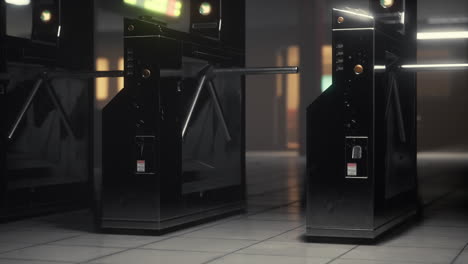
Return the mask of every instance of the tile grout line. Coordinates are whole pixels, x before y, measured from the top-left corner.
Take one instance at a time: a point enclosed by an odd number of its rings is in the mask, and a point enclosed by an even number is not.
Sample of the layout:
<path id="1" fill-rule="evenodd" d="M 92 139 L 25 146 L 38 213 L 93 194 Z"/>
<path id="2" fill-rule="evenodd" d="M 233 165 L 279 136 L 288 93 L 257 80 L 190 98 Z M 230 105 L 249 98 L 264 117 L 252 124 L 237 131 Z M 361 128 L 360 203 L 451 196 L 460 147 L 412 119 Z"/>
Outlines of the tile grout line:
<path id="1" fill-rule="evenodd" d="M 352 248 L 336 257 L 325 263 L 326 264 L 330 264 L 336 260 L 347 254 L 358 247 L 360 246 L 358 245 L 357 245 L 353 247 Z"/>
<path id="2" fill-rule="evenodd" d="M 249 214 L 244 215 L 240 215 L 229 220 L 223 221 L 219 223 L 214 223 L 211 225 L 204 227 L 185 233 L 175 236 L 169 236 L 164 239 L 150 242 L 136 247 L 127 248 L 103 247 L 101 248 L 118 249 L 124 249 L 113 253 L 88 260 L 80 262 L 78 263 L 88 263 L 92 261 L 107 257 L 124 252 L 135 249 L 140 249 L 148 245 L 157 243 L 162 242 L 166 240 L 192 233 L 203 229 L 212 227 L 226 223 L 238 220 L 251 216 L 282 208 L 286 208 L 292 204 L 296 203 L 299 201 L 295 201 L 284 204 L 270 207 L 263 210 Z M 51 241 L 36 244 L 3 252 L 0 253 L 0 259 L 2 254 L 5 254 L 19 250 L 40 246 L 48 245 L 70 247 L 79 246 L 88 247 L 96 247 L 91 245 L 85 246 L 87 245 L 55 245 L 51 243 L 56 243 L 64 240 L 76 238 L 81 236 L 85 236 L 87 234 L 80 234 L 78 235 L 72 236 Z M 284 233 L 294 230 L 303 226 L 303 224 L 299 226 L 285 232 Z M 258 241 L 250 246 L 263 242 L 264 240 Z M 268 240 L 277 236 L 272 237 L 265 240 Z M 257 221 L 262 221 L 261 219 Z M 242 248 L 238 250 L 245 249 Z M 282 235 L 282 233 L 278 235 Z"/>
<path id="3" fill-rule="evenodd" d="M 6 251 L 0 253 L 0 257 L 1 259 L 1 255 L 13 252 L 19 250 L 27 249 L 30 248 L 39 246 L 43 246 L 48 245 L 51 243 L 55 243 L 63 240 L 75 238 L 84 235 L 82 234 L 78 235 L 68 237 L 55 240 L 52 241 L 35 244 L 28 246 L 15 249 Z"/>
<path id="4" fill-rule="evenodd" d="M 429 207 L 447 198 L 456 193 L 459 189 L 455 189 L 446 192 L 437 197 L 432 199 L 432 200 L 427 201 L 426 203 L 422 202 L 423 209 L 424 208 Z"/>
<path id="5" fill-rule="evenodd" d="M 139 249 L 140 247 L 144 247 L 148 245 L 153 244 L 158 242 L 167 240 L 175 237 L 165 237 L 164 239 L 156 241 L 153 241 L 149 243 L 146 243 L 142 245 L 135 247 L 126 248 L 113 253 L 97 257 L 84 261 L 78 263 L 80 264 L 87 263 L 89 263 L 92 261 L 111 256 L 125 252 L 136 249 Z"/>
<path id="6" fill-rule="evenodd" d="M 467 250 L 468 246 L 468 242 L 462 250 L 461 248 L 461 250 L 450 263 L 451 264 L 452 264 L 456 263 L 457 259 L 462 255 L 466 248 Z"/>
<path id="7" fill-rule="evenodd" d="M 20 258 L 19 258 L 0 258 L 0 260 L 4 260 L 23 261 L 38 261 L 52 263 L 65 263 L 76 264 L 76 262 L 68 261 L 49 260 L 39 259 Z"/>
<path id="8" fill-rule="evenodd" d="M 304 226 L 305 225 L 302 225 L 295 228 L 282 232 L 279 234 L 269 237 L 265 239 L 252 244 L 248 246 L 243 247 L 234 251 L 227 253 L 223 255 L 219 256 L 207 261 L 202 263 L 202 264 L 206 264 L 211 263 L 215 261 L 223 258 L 230 255 L 235 254 L 235 253 L 248 248 L 259 244 L 274 238 L 280 236 L 284 234 L 295 230 L 300 228 Z"/>

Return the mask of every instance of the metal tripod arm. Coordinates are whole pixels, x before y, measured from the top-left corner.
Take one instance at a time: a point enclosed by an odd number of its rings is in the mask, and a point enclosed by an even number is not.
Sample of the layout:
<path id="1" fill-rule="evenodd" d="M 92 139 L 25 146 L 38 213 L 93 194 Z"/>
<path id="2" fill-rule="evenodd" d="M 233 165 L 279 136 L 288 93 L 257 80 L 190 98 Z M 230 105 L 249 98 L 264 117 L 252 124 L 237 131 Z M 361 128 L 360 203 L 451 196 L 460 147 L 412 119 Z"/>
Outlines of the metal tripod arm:
<path id="1" fill-rule="evenodd" d="M 182 139 L 184 139 L 187 132 L 188 127 L 192 118 L 192 116 L 196 106 L 198 103 L 200 95 L 204 87 L 206 82 L 209 81 L 207 73 L 208 71 L 212 71 L 212 67 L 210 66 L 206 66 L 200 73 L 200 77 L 198 81 L 196 91 L 194 96 L 190 105 L 189 111 L 184 121 L 182 129 Z"/>
<path id="2" fill-rule="evenodd" d="M 214 75 L 221 74 L 226 74 L 247 75 L 253 75 L 276 74 L 295 74 L 299 73 L 299 67 L 248 67 L 246 68 L 213 68 L 212 72 Z M 160 77 L 183 77 L 186 75 L 182 69 L 174 69 L 176 70 L 168 69 L 160 69 Z"/>
<path id="3" fill-rule="evenodd" d="M 227 74 L 250 75 L 279 74 L 296 74 L 300 71 L 298 67 L 270 67 L 238 68 L 214 68 L 208 65 L 200 71 L 200 77 L 197 86 L 196 92 L 193 99 L 187 116 L 184 121 L 182 131 L 182 139 L 185 139 L 186 134 L 194 112 L 195 108 L 198 103 L 201 92 L 206 84 L 209 86 L 211 96 L 214 104 L 215 110 L 222 125 L 227 141 L 231 141 L 232 140 L 221 105 L 217 96 L 214 84 L 212 80 L 218 74 Z M 161 77 L 183 77 L 183 70 L 161 70 Z"/>

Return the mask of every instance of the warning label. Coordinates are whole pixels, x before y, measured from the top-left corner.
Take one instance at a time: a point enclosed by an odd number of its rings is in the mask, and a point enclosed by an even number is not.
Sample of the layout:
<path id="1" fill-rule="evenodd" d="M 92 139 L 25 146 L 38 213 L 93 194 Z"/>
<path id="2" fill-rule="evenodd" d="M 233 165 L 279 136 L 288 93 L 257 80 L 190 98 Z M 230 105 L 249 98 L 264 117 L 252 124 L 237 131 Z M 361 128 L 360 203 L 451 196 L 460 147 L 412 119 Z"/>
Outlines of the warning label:
<path id="1" fill-rule="evenodd" d="M 137 172 L 142 173 L 144 173 L 146 171 L 145 166 L 145 160 L 138 160 L 137 163 Z"/>
<path id="2" fill-rule="evenodd" d="M 347 166 L 347 175 L 350 176 L 357 176 L 357 163 L 348 163 Z"/>

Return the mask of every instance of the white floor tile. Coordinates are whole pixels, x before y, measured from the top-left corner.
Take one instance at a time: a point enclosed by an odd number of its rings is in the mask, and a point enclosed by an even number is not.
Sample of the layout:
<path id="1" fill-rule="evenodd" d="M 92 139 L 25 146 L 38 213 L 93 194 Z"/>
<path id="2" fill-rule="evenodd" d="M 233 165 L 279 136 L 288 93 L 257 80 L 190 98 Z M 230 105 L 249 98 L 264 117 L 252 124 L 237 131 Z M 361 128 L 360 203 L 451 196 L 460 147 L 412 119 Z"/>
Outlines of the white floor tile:
<path id="1" fill-rule="evenodd" d="M 465 214 L 460 214 L 444 212 L 441 212 L 441 213 L 434 215 L 427 216 L 424 220 L 423 225 L 426 226 L 452 227 L 455 227 L 468 228 L 468 216 L 465 212 Z"/>
<path id="2" fill-rule="evenodd" d="M 9 243 L 13 242 L 24 243 L 36 244 L 52 242 L 59 240 L 73 237 L 81 234 L 72 230 L 68 231 L 60 231 L 50 230 L 46 228 L 37 228 L 33 230 L 22 230 L 24 229 L 14 231 L 2 232 L 0 236 L 0 243 Z"/>
<path id="3" fill-rule="evenodd" d="M 150 236 L 142 236 L 120 235 L 96 234 L 88 234 L 68 239 L 62 240 L 51 244 L 59 245 L 74 246 L 93 246 L 98 247 L 121 248 L 132 248 L 139 247 L 146 244 L 162 240 L 167 238 L 166 237 Z"/>
<path id="4" fill-rule="evenodd" d="M 270 241 L 266 241 L 268 242 L 263 242 L 242 250 L 238 253 L 245 254 L 249 254 L 268 255 L 302 257 L 325 258 L 335 258 L 345 253 L 354 247 L 353 245 L 340 245 L 324 244 L 302 243 L 282 242 Z"/>
<path id="5" fill-rule="evenodd" d="M 391 247 L 369 246 L 359 246 L 359 247 L 342 256 L 343 259 L 355 259 L 393 261 L 433 263 L 442 263 L 446 264 L 451 262 L 460 250 L 448 249 L 420 248 L 406 247 Z"/>
<path id="6" fill-rule="evenodd" d="M 55 262 L 57 261 L 51 262 L 47 261 L 29 260 L 23 260 L 5 259 L 0 259 L 0 264 L 69 264 L 72 262 Z"/>
<path id="7" fill-rule="evenodd" d="M 63 246 L 47 245 L 40 245 L 42 246 L 37 246 L 13 251 L 8 253 L 0 254 L 0 258 L 16 259 L 33 260 L 52 261 L 75 262 L 81 262 L 90 260 L 98 257 L 108 255 L 120 251 L 121 249 L 102 248 L 92 247 L 80 247 L 76 246 L 72 247 Z"/>
<path id="8" fill-rule="evenodd" d="M 4 243 L 0 243 L 0 253 L 4 253 L 5 252 L 14 250 L 31 246 L 34 244 L 25 243 L 21 243 L 9 242 L 11 243 L 2 242 Z"/>
<path id="9" fill-rule="evenodd" d="M 253 230 L 251 229 L 272 230 L 282 231 L 284 232 L 301 226 L 303 224 L 287 221 L 265 221 L 259 220 L 243 219 L 227 222 L 216 226 L 220 228 L 233 229 L 246 229 Z"/>
<path id="10" fill-rule="evenodd" d="M 74 263 L 90 260 L 94 263 L 103 264 L 162 264 L 207 263 L 248 264 L 252 263 L 283 264 L 318 264 L 327 263 L 333 260 L 332 264 L 397 264 L 450 263 L 468 242 L 468 215 L 465 210 L 467 197 L 465 191 L 438 201 L 429 207 L 421 224 L 382 242 L 377 246 L 362 246 L 350 251 L 354 245 L 313 244 L 304 242 L 303 237 L 306 232 L 304 223 L 305 213 L 299 202 L 291 203 L 299 198 L 302 193 L 301 183 L 305 161 L 295 156 L 286 157 L 276 154 L 267 156 L 254 154 L 248 161 L 247 167 L 249 175 L 248 180 L 249 205 L 248 214 L 240 215 L 170 233 L 163 237 L 108 235 L 91 233 L 93 218 L 89 211 L 80 211 L 35 218 L 0 225 L 0 264 L 53 264 Z M 456 264 L 468 263 L 468 250 L 458 257 Z M 124 250 L 136 247 L 145 247 L 136 249 Z M 437 188 L 433 191 L 441 192 Z"/>
<path id="11" fill-rule="evenodd" d="M 298 228 L 285 233 L 278 236 L 270 240 L 274 241 L 291 242 L 304 242 L 304 236 L 306 233 L 306 227 L 304 226 Z"/>
<path id="12" fill-rule="evenodd" d="M 414 227 L 407 231 L 406 234 L 410 236 L 424 236 L 435 237 L 464 238 L 468 238 L 468 228 L 448 227 L 442 227 L 426 226 L 422 225 L 420 226 Z"/>
<path id="13" fill-rule="evenodd" d="M 275 236 L 301 226 L 300 223 L 285 221 L 284 222 L 278 221 L 268 221 L 246 220 L 236 220 L 212 227 L 204 229 L 183 235 L 186 237 L 209 238 L 234 239 L 259 240 L 264 240 Z"/>
<path id="14" fill-rule="evenodd" d="M 432 236 L 421 236 L 401 234 L 394 237 L 386 241 L 379 243 L 380 246 L 405 247 L 415 247 L 438 248 L 459 249 L 463 249 L 468 242 L 468 237 L 454 237 Z"/>
<path id="15" fill-rule="evenodd" d="M 135 249 L 124 252 L 92 261 L 91 263 L 108 264 L 177 264 L 199 264 L 204 263 L 221 255 L 218 253 L 196 252 L 172 251 L 163 251 L 143 249 Z"/>
<path id="16" fill-rule="evenodd" d="M 458 256 L 458 257 L 454 263 L 455 264 L 467 264 L 468 262 L 468 251 L 466 251 L 464 252 Z"/>
<path id="17" fill-rule="evenodd" d="M 337 259 L 330 263 L 331 264 L 421 264 L 421 262 L 411 262 L 403 261 L 405 262 L 395 261 L 382 261 L 372 260 L 352 259 Z"/>
<path id="18" fill-rule="evenodd" d="M 215 252 L 224 253 L 233 252 L 240 249 L 251 245 L 258 242 L 257 241 L 247 240 L 240 240 L 218 239 L 195 238 L 183 237 L 177 237 L 166 240 L 148 245 L 142 248 L 164 250 L 196 251 L 201 252 Z"/>
<path id="19" fill-rule="evenodd" d="M 284 256 L 275 256 L 255 255 L 233 254 L 222 258 L 208 264 L 259 264 L 263 263 L 268 264 L 323 264 L 327 263 L 332 259 L 314 258 L 307 258 Z"/>
<path id="20" fill-rule="evenodd" d="M 261 230 L 229 229 L 213 227 L 186 234 L 182 237 L 203 238 L 211 238 L 230 239 L 253 240 L 259 241 L 267 239 L 273 237 L 282 233 L 281 231 L 269 230 Z"/>
<path id="21" fill-rule="evenodd" d="M 165 236 L 172 237 L 180 236 L 199 230 L 219 225 L 230 221 L 242 219 L 244 215 L 236 215 L 230 217 L 221 219 L 216 221 L 210 222 L 204 224 L 198 225 L 188 228 L 171 232 L 165 235 Z"/>

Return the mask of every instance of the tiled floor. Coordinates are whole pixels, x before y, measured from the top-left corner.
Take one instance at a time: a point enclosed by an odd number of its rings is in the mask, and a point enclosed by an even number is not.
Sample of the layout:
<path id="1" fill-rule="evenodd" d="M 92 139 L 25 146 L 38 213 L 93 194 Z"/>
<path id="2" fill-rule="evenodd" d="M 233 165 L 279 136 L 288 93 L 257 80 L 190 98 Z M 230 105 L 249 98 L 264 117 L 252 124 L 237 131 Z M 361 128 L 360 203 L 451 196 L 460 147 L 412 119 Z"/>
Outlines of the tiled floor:
<path id="1" fill-rule="evenodd" d="M 303 159 L 289 153 L 270 154 L 250 153 L 248 159 L 249 208 L 247 214 L 228 218 L 175 232 L 162 237 L 150 236 L 134 236 L 97 234 L 92 232 L 92 220 L 90 212 L 82 211 L 31 219 L 0 225 L 0 264 L 35 264 L 80 263 L 111 264 L 183 264 L 210 263 L 245 264 L 256 263 L 319 264 L 326 263 L 341 264 L 468 263 L 468 193 L 466 189 L 442 188 L 441 183 L 447 176 L 432 173 L 431 178 L 421 178 L 421 192 L 427 205 L 423 221 L 401 230 L 374 245 L 325 244 L 303 243 L 302 236 L 305 232 L 305 217 L 300 205 L 301 190 L 300 186 L 305 164 Z"/>

